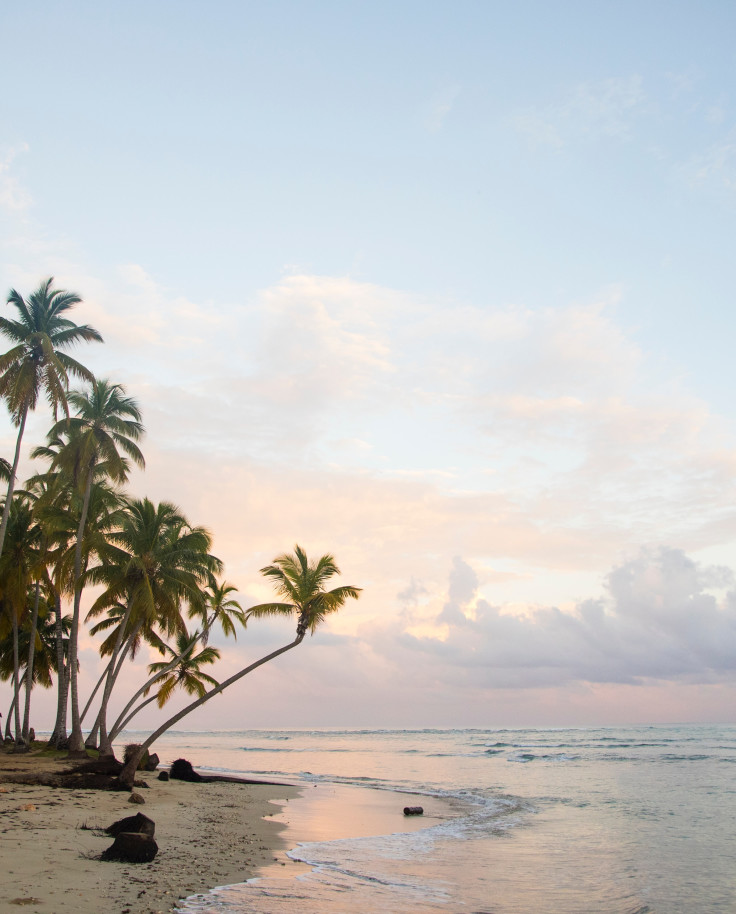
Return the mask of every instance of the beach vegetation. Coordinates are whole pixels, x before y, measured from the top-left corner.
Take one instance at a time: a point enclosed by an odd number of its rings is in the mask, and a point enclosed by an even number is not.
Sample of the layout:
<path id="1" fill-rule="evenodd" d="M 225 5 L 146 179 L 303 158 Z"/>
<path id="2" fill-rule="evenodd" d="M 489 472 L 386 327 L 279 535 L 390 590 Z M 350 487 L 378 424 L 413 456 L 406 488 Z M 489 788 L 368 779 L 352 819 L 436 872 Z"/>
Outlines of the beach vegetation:
<path id="1" fill-rule="evenodd" d="M 66 313 L 82 300 L 76 294 L 54 289 L 50 278 L 26 299 L 13 289 L 7 297 L 15 318 L 0 317 L 0 330 L 12 346 L 0 359 L 0 395 L 17 430 L 13 460 L 0 456 L 0 480 L 8 483 L 0 524 L 0 681 L 10 681 L 12 697 L 6 720 L 6 734 L 20 750 L 30 744 L 32 686 L 51 687 L 56 681 L 57 713 L 48 751 L 99 756 L 101 760 L 113 756 L 113 742 L 143 708 L 155 704 L 162 709 L 179 689 L 194 699 L 127 753 L 120 780 L 130 787 L 137 765 L 156 739 L 174 724 L 258 668 L 297 646 L 348 601 L 359 597 L 360 587 L 328 586 L 340 572 L 331 553 L 310 561 L 301 545 L 277 557 L 260 571 L 275 588 L 275 600 L 244 609 L 237 598 L 237 587 L 222 577 L 223 563 L 212 552 L 212 533 L 192 523 L 174 503 L 134 497 L 125 490 L 134 467 L 146 467 L 140 445 L 144 432 L 140 407 L 121 384 L 97 377 L 66 351 L 83 342 L 103 341 L 94 327 L 72 323 Z M 288 643 L 247 664 L 222 682 L 213 675 L 221 651 L 209 643 L 215 629 L 234 640 L 250 621 L 274 616 L 294 618 L 295 635 Z M 31 449 L 30 459 L 46 465 L 19 489 L 16 483 L 26 419 L 42 397 L 47 401 L 53 418 L 45 443 Z M 96 639 L 105 667 L 81 708 L 79 638 L 84 631 Z M 163 659 L 149 663 L 144 681 L 121 697 L 115 690 L 126 664 L 134 664 L 141 653 L 157 652 Z M 112 724 L 107 723 L 113 693 L 119 710 Z M 82 619 L 82 604 L 88 591 L 93 590 L 86 616 Z M 82 728 L 90 714 L 86 744 Z M 67 735 L 67 714 L 71 713 L 71 733 Z M 70 390 L 71 379 L 84 386 Z"/>
<path id="2" fill-rule="evenodd" d="M 20 455 L 20 449 L 28 413 L 36 408 L 40 396 L 45 396 L 56 419 L 60 408 L 68 415 L 67 393 L 69 389 L 70 376 L 91 382 L 94 378 L 90 371 L 65 351 L 82 342 L 103 341 L 99 332 L 89 325 L 77 325 L 67 317 L 67 312 L 82 300 L 74 293 L 52 289 L 53 278 L 48 278 L 26 300 L 13 288 L 6 301 L 16 309 L 15 320 L 0 315 L 0 333 L 11 341 L 11 348 L 0 357 L 0 396 L 5 402 L 14 424 L 18 429 L 14 458 L 8 474 L 8 486 L 0 527 L 0 554 L 2 554 Z"/>

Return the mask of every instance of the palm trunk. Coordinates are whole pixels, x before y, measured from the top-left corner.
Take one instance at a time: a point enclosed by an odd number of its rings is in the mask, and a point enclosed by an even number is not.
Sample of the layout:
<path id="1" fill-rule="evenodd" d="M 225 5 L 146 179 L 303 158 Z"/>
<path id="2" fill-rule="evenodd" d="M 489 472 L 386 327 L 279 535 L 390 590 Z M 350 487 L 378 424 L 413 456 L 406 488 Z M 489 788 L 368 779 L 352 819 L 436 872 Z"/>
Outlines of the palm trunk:
<path id="1" fill-rule="evenodd" d="M 93 474 L 93 467 L 89 466 L 88 475 L 78 530 L 75 551 L 74 577 L 75 585 L 74 605 L 69 648 L 69 662 L 71 695 L 72 731 L 69 740 L 69 752 L 74 753 L 84 753 L 84 744 L 79 707 L 78 676 L 77 662 L 78 652 L 79 619 L 80 615 L 82 588 L 81 578 L 82 570 L 82 542 L 85 528 L 91 493 Z"/>
<path id="2" fill-rule="evenodd" d="M 57 671 L 57 714 L 54 729 L 49 741 L 48 745 L 56 748 L 67 741 L 66 725 L 66 715 L 67 711 L 69 679 L 64 654 L 62 617 L 61 598 L 59 594 L 55 594 L 55 628 Z"/>
<path id="3" fill-rule="evenodd" d="M 15 705 L 15 698 L 14 693 L 11 699 L 11 703 L 7 713 L 5 731 L 4 738 L 6 741 L 11 739 L 11 731 L 12 727 L 13 713 Z"/>
<path id="4" fill-rule="evenodd" d="M 19 705 L 20 686 L 19 677 L 19 643 L 18 620 L 17 616 L 13 612 L 12 624 L 13 646 L 13 659 L 14 665 L 13 678 L 14 688 L 13 709 L 15 725 L 14 727 L 16 744 L 21 745 L 22 739 L 20 724 Z"/>
<path id="5" fill-rule="evenodd" d="M 163 669 L 150 678 L 137 690 L 119 715 L 110 731 L 110 740 L 116 739 L 125 724 L 132 716 L 125 717 L 140 696 L 156 682 L 166 676 L 179 662 L 205 635 L 211 627 L 214 621 L 214 616 L 200 634 L 191 640 L 184 651 L 174 657 L 170 663 Z"/>
<path id="6" fill-rule="evenodd" d="M 35 596 L 30 628 L 28 656 L 26 671 L 25 696 L 25 702 L 22 733 L 23 741 L 27 744 L 29 740 L 30 724 L 30 715 L 31 693 L 33 682 L 33 674 L 35 650 L 39 603 L 40 597 L 40 581 L 37 581 L 35 587 Z"/>
<path id="7" fill-rule="evenodd" d="M 117 677 L 122 661 L 114 671 L 116 658 L 114 654 L 99 679 L 82 713 L 81 717 L 83 721 L 95 695 L 103 682 L 112 674 L 113 680 L 113 684 Z M 101 721 L 104 715 L 103 709 L 103 705 L 106 706 L 103 693 L 103 698 L 94 724 L 92 729 L 89 733 L 85 743 L 85 748 L 96 748 Z M 127 648 L 123 655 L 123 659 L 127 652 Z"/>
<path id="8" fill-rule="evenodd" d="M 124 648 L 120 651 L 120 637 L 115 649 L 120 652 L 120 657 L 115 667 L 111 671 L 106 684 L 98 719 L 100 736 L 99 743 L 100 755 L 114 755 L 112 745 L 113 735 L 107 731 L 107 710 L 112 691 L 125 659 L 142 625 L 140 622 L 126 641 Z M 127 623 L 130 613 L 130 606 L 123 621 L 123 627 Z"/>
<path id="9" fill-rule="evenodd" d="M 83 722 L 98 690 L 107 676 L 113 664 L 113 660 L 110 660 L 100 676 L 80 716 L 80 721 Z"/>
<path id="10" fill-rule="evenodd" d="M 133 709 L 121 725 L 116 736 L 122 734 L 130 721 L 145 707 L 158 698 L 158 693 L 154 693 L 143 701 L 137 707 Z"/>
<path id="11" fill-rule="evenodd" d="M 11 471 L 0 527 L 0 556 L 2 554 L 12 499 L 14 490 L 17 471 L 20 456 L 21 444 L 25 426 L 28 408 L 27 403 L 21 415 L 13 465 Z"/>
<path id="12" fill-rule="evenodd" d="M 12 734 L 14 727 L 17 732 L 17 721 L 20 705 L 19 696 L 23 689 L 26 675 L 26 671 L 24 671 L 19 680 L 17 692 L 14 687 L 10 706 L 7 717 L 5 732 L 5 740 L 13 740 Z M 17 738 L 13 741 L 18 745 L 22 745 L 22 740 L 20 743 Z"/>
<path id="13" fill-rule="evenodd" d="M 121 783 L 132 789 L 133 783 L 138 765 L 145 751 L 165 732 L 181 719 L 198 708 L 252 671 L 299 645 L 303 639 L 304 634 L 297 634 L 294 641 L 270 653 L 232 676 L 211 690 L 203 696 L 188 705 L 169 719 L 150 735 L 132 756 L 125 765 L 119 776 Z"/>
<path id="14" fill-rule="evenodd" d="M 99 679 L 89 699 L 81 716 L 82 722 L 93 700 L 95 695 L 104 681 L 112 676 L 112 682 L 114 683 L 120 671 L 122 661 L 127 653 L 127 645 L 119 664 L 115 669 L 116 659 L 115 653 L 119 648 L 119 644 L 116 643 L 115 649 L 109 662 Z M 103 692 L 103 699 L 92 729 L 89 733 L 85 743 L 85 748 L 96 748 L 98 735 L 100 731 L 101 721 L 106 713 L 106 709 L 105 692 Z"/>

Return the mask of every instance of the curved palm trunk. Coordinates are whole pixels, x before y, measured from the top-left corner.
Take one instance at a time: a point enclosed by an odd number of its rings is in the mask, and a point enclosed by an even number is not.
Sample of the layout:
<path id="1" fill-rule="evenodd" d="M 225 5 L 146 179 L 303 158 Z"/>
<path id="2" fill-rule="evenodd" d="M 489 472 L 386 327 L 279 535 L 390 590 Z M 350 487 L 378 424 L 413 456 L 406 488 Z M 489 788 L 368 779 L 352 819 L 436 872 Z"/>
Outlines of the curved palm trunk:
<path id="1" fill-rule="evenodd" d="M 90 466 L 87 481 L 75 548 L 75 559 L 74 572 L 75 586 L 74 605 L 70 635 L 69 654 L 69 663 L 71 696 L 72 730 L 69 740 L 69 751 L 75 753 L 84 752 L 84 744 L 79 707 L 78 676 L 78 645 L 79 623 L 82 589 L 81 577 L 82 571 L 82 543 L 90 501 L 93 473 L 93 467 Z"/>
<path id="2" fill-rule="evenodd" d="M 111 654 L 111 658 L 100 677 L 81 715 L 82 723 L 89 709 L 96 694 L 103 682 L 106 682 L 103 698 L 93 727 L 85 742 L 86 748 L 95 748 L 101 722 L 106 711 L 107 700 L 109 696 L 108 687 L 112 676 L 113 684 L 120 670 L 120 666 L 127 652 L 127 646 L 120 664 L 116 667 L 117 656 L 122 640 L 124 627 L 129 619 L 131 607 L 129 606 L 119 628 L 115 644 Z"/>
<path id="3" fill-rule="evenodd" d="M 80 722 L 83 722 L 96 695 L 100 687 L 106 679 L 113 664 L 113 660 L 110 660 L 100 676 L 80 716 Z"/>
<path id="4" fill-rule="evenodd" d="M 136 770 L 145 751 L 165 732 L 181 719 L 198 708 L 252 671 L 299 645 L 303 639 L 304 634 L 297 634 L 294 641 L 270 653 L 232 676 L 208 692 L 203 696 L 188 705 L 168 720 L 149 736 L 128 761 L 119 775 L 120 781 L 129 788 L 132 788 Z"/>
<path id="5" fill-rule="evenodd" d="M 115 668 L 111 670 L 104 692 L 98 719 L 100 739 L 99 744 L 100 755 L 114 755 L 112 744 L 113 735 L 107 731 L 107 710 L 112 691 L 126 657 L 142 625 L 140 622 L 126 641 L 125 645 L 121 651 L 118 643 L 117 647 L 120 656 Z M 123 628 L 129 617 L 130 607 L 124 620 Z"/>
<path id="6" fill-rule="evenodd" d="M 5 503 L 2 516 L 2 521 L 0 525 L 0 555 L 2 554 L 14 488 L 19 461 L 22 439 L 26 422 L 28 407 L 26 405 L 21 416 L 13 464 L 10 475 Z"/>
<path id="7" fill-rule="evenodd" d="M 144 708 L 157 699 L 159 693 L 155 693 L 148 697 L 135 708 L 134 708 L 120 726 L 117 735 L 121 734 L 127 726 L 130 721 Z"/>
<path id="8" fill-rule="evenodd" d="M 214 621 L 214 616 L 200 634 L 191 639 L 185 650 L 175 656 L 167 666 L 150 678 L 137 690 L 119 715 L 110 731 L 110 740 L 115 740 L 126 724 L 134 715 L 128 713 L 138 699 L 149 688 L 156 682 L 165 677 L 196 644 L 204 638 L 209 631 Z"/>
<path id="9" fill-rule="evenodd" d="M 37 581 L 35 587 L 35 596 L 32 614 L 29 641 L 28 657 L 26 671 L 24 718 L 23 716 L 22 737 L 24 742 L 28 743 L 29 739 L 30 725 L 30 715 L 31 693 L 33 681 L 33 674 L 38 614 L 40 595 L 40 581 Z"/>

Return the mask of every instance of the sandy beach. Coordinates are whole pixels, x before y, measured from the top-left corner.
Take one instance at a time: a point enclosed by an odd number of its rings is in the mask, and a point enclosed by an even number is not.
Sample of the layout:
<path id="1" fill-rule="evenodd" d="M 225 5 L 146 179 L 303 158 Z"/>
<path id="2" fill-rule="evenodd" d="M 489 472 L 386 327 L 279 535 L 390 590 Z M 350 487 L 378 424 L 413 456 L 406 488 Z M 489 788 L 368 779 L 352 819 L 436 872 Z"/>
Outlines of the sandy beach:
<path id="1" fill-rule="evenodd" d="M 269 818 L 299 792 L 295 787 L 225 782 L 191 783 L 158 780 L 158 772 L 139 774 L 148 787 L 135 790 L 145 798 L 145 805 L 132 805 L 126 792 L 75 789 L 17 783 L 17 779 L 43 772 L 52 777 L 71 766 L 67 759 L 46 759 L 33 755 L 15 755 L 0 751 L 0 855 L 3 871 L 0 883 L 0 912 L 24 911 L 42 914 L 97 914 L 102 910 L 122 914 L 153 914 L 173 911 L 179 899 L 222 885 L 240 882 L 251 877 L 257 868 L 285 860 L 284 847 L 279 837 L 282 826 Z M 112 839 L 98 831 L 119 819 L 141 811 L 155 822 L 159 853 L 151 864 L 126 864 L 100 861 L 94 858 L 112 843 Z"/>

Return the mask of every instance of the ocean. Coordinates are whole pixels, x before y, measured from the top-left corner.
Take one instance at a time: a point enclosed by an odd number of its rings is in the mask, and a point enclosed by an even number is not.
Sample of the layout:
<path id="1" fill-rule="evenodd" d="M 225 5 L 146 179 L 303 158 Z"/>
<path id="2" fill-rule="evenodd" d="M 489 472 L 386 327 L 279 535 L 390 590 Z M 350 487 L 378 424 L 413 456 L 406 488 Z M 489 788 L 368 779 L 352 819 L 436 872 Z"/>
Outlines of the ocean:
<path id="1" fill-rule="evenodd" d="M 184 755 L 200 770 L 280 780 L 304 786 L 302 799 L 292 800 L 276 818 L 283 821 L 292 864 L 269 867 L 247 883 L 190 898 L 177 909 L 184 914 L 251 912 L 322 914 L 386 912 L 464 912 L 478 914 L 705 914 L 736 911 L 736 726 L 698 726 L 557 729 L 359 730 L 169 732 L 154 747 L 165 763 Z M 404 805 L 425 807 L 423 819 L 404 819 Z M 376 809 L 374 821 L 362 814 Z"/>

